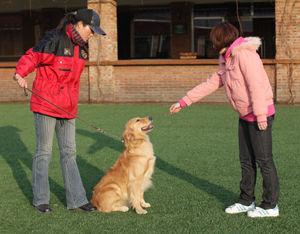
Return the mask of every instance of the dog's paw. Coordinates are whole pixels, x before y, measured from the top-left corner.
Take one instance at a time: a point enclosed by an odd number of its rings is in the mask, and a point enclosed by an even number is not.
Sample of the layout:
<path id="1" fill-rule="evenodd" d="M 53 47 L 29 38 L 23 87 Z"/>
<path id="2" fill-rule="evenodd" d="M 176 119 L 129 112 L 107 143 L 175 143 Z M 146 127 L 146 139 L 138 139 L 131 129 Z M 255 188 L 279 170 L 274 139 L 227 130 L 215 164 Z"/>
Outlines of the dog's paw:
<path id="1" fill-rule="evenodd" d="M 139 214 L 147 214 L 147 211 L 144 209 L 136 209 L 136 213 Z"/>
<path id="2" fill-rule="evenodd" d="M 144 208 L 148 208 L 151 207 L 150 203 L 145 202 L 141 202 L 141 206 Z"/>
<path id="3" fill-rule="evenodd" d="M 129 207 L 125 206 L 121 206 L 119 210 L 119 211 L 124 212 L 125 212 L 129 211 Z"/>

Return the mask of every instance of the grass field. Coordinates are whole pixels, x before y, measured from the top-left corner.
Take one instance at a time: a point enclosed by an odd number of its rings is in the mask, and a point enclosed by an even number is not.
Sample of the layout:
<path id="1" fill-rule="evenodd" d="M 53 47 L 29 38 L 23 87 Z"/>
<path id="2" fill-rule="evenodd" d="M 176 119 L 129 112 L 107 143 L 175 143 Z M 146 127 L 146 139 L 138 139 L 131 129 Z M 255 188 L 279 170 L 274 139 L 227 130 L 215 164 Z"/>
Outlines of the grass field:
<path id="1" fill-rule="evenodd" d="M 35 145 L 35 135 L 32 115 L 27 104 L 1 105 L 0 110 L 0 233 L 300 233 L 299 207 L 300 175 L 300 126 L 299 122 L 300 106 L 277 106 L 277 114 L 273 130 L 273 149 L 280 180 L 280 218 L 250 219 L 245 214 L 237 215 L 228 215 L 224 213 L 224 208 L 236 199 L 239 193 L 240 168 L 238 157 L 237 134 L 237 115 L 226 105 L 195 105 L 174 116 L 167 115 L 168 105 L 149 104 L 141 105 L 79 105 L 79 115 L 107 131 L 106 135 L 93 131 L 77 120 L 77 160 L 88 198 L 90 198 L 93 187 L 105 172 L 116 160 L 123 149 L 122 143 L 112 135 L 121 136 L 125 122 L 132 117 L 152 115 L 156 127 L 150 134 L 157 158 L 157 163 L 153 178 L 154 186 L 146 192 L 145 199 L 152 204 L 147 215 L 141 216 L 133 212 L 104 214 L 96 212 L 88 213 L 67 210 L 56 140 L 53 146 L 53 157 L 49 169 L 51 192 L 51 206 L 54 212 L 44 215 L 37 213 L 31 205 L 32 196 L 31 185 L 31 166 Z M 259 203 L 261 195 L 261 177 L 259 173 L 256 195 Z"/>

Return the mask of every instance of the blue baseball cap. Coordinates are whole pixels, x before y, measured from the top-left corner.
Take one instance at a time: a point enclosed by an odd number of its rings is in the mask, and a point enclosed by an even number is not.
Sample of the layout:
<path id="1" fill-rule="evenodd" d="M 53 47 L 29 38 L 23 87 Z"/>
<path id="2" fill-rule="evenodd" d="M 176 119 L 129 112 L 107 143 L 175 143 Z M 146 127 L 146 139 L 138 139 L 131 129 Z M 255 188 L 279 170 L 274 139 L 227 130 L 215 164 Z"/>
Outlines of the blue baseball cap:
<path id="1" fill-rule="evenodd" d="M 100 24 L 100 18 L 99 16 L 94 10 L 90 9 L 81 9 L 75 12 L 74 11 L 75 18 L 87 25 L 91 28 L 94 33 L 101 35 L 106 35 L 106 33 L 101 29 Z"/>

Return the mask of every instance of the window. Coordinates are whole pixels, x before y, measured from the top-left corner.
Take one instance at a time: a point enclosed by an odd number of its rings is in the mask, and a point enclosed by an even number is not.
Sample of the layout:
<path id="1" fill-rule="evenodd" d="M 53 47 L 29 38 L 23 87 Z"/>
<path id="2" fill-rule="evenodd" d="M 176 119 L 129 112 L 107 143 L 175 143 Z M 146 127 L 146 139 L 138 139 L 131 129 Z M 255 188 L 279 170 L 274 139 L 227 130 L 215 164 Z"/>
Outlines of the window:
<path id="1" fill-rule="evenodd" d="M 194 8 L 193 26 L 194 30 L 194 49 L 197 54 L 197 58 L 218 58 L 218 53 L 214 50 L 210 41 L 209 35 L 212 28 L 213 27 L 218 24 L 225 21 L 227 12 L 227 8 L 219 4 L 213 5 L 195 5 Z"/>
<path id="2" fill-rule="evenodd" d="M 20 15 L 14 14 L 4 14 L 0 15 L 0 33 L 1 37 L 0 42 L 0 58 L 4 60 L 8 60 L 22 55 L 23 51 L 22 28 L 22 18 Z"/>
<path id="3" fill-rule="evenodd" d="M 275 58 L 275 10 L 273 4 L 250 4 L 244 11 L 241 17 L 242 26 L 243 30 L 243 36 L 257 36 L 261 38 L 262 44 L 260 48 L 259 52 L 262 58 Z"/>
<path id="4" fill-rule="evenodd" d="M 135 59 L 158 58 L 168 58 L 170 55 L 170 26 L 171 21 L 170 12 L 167 8 L 160 7 L 158 8 L 134 9 L 128 14 L 125 9 L 122 12 L 122 8 L 118 10 L 118 26 L 119 38 L 119 59 L 129 59 L 127 58 Z"/>
<path id="5" fill-rule="evenodd" d="M 56 27 L 60 20 L 66 12 L 70 12 L 80 8 L 84 8 L 87 7 L 87 1 L 75 0 L 70 1 L 48 0 L 10 0 L 8 1 L 1 1 L 0 6 L 0 61 L 15 61 L 38 41 L 43 35 L 47 31 Z"/>
<path id="6" fill-rule="evenodd" d="M 194 43 L 195 43 L 194 47 L 197 53 L 198 58 L 214 58 L 218 56 L 218 54 L 212 47 L 212 45 L 209 39 L 209 36 L 211 28 L 216 25 L 220 23 L 225 21 L 223 17 L 211 16 L 206 16 L 208 17 L 202 16 L 204 17 L 194 17 Z"/>
<path id="7" fill-rule="evenodd" d="M 186 5 L 183 2 L 176 7 L 172 1 L 163 1 L 160 6 L 138 6 L 133 4 L 129 5 L 130 1 L 123 1 L 122 5 L 118 7 L 118 53 L 119 59 L 171 58 L 177 58 L 181 52 L 196 52 L 197 58 L 212 59 L 217 58 L 218 54 L 212 47 L 209 37 L 211 28 L 221 22 L 229 22 L 239 28 L 239 23 L 236 14 L 236 5 L 234 1 L 218 1 L 221 3 L 207 4 L 198 4 L 202 1 L 189 1 L 190 4 Z M 239 14 L 243 32 L 242 36 L 257 36 L 261 38 L 262 42 L 259 52 L 262 58 L 274 58 L 275 54 L 275 5 L 274 1 L 259 2 L 247 1 L 239 2 Z M 192 27 L 189 26 L 192 21 Z M 179 24 L 176 20 L 180 20 Z"/>
<path id="8" fill-rule="evenodd" d="M 241 34 L 245 37 L 250 36 L 257 36 L 261 38 L 262 44 L 258 52 L 262 58 L 274 58 L 275 54 L 275 8 L 274 3 L 244 3 L 239 5 L 239 14 L 243 33 Z M 224 4 L 202 5 L 195 5 L 194 8 L 193 26 L 194 30 L 194 50 L 197 54 L 198 58 L 218 58 L 218 53 L 212 49 L 211 43 L 209 39 L 209 35 L 211 28 L 221 22 L 227 21 L 239 28 L 239 24 L 236 15 L 236 7 L 234 3 L 228 3 Z"/>

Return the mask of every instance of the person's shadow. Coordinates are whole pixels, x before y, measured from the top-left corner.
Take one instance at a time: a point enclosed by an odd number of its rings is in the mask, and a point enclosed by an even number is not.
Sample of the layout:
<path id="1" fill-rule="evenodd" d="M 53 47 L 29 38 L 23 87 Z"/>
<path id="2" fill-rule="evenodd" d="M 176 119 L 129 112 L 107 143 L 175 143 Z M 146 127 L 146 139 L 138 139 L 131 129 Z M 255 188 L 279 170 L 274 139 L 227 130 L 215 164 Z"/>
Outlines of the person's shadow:
<path id="1" fill-rule="evenodd" d="M 238 195 L 228 190 L 221 186 L 215 184 L 204 179 L 199 178 L 169 163 L 156 155 L 156 167 L 172 176 L 174 176 L 184 181 L 193 185 L 198 189 L 207 193 L 213 196 L 220 202 L 224 205 L 227 205 L 229 201 L 230 201 Z M 104 134 L 95 132 L 95 133 L 90 132 L 82 129 L 78 129 L 77 133 L 83 136 L 91 138 L 95 141 L 89 148 L 88 152 L 94 153 L 103 149 L 103 147 L 108 147 L 120 152 L 124 149 L 123 144 L 121 141 Z M 91 175 L 95 174 L 93 172 L 89 174 Z M 100 179 L 103 175 L 103 171 L 101 176 L 100 174 Z M 84 161 L 80 161 L 82 165 Z M 96 168 L 92 170 L 92 171 L 96 171 Z M 89 181 L 85 183 L 90 184 Z"/>
<path id="2" fill-rule="evenodd" d="M 83 184 L 86 190 L 86 194 L 88 199 L 90 199 L 92 195 L 93 188 L 102 177 L 104 174 L 103 170 L 100 169 L 92 165 L 84 159 L 85 158 L 78 155 L 77 156 L 77 162 L 81 177 Z"/>
<path id="3" fill-rule="evenodd" d="M 99 132 L 92 132 L 85 130 L 81 129 L 77 129 L 75 133 L 82 135 L 82 136 L 91 138 L 95 141 L 94 142 L 90 147 L 89 145 L 88 152 L 86 153 L 92 154 L 103 149 L 104 147 L 108 147 L 118 152 L 120 152 L 123 150 L 123 146 L 122 142 L 116 139 L 114 139 Z M 87 196 L 91 198 L 93 188 L 97 183 L 103 176 L 105 172 L 87 162 L 84 158 L 79 156 L 77 159 L 82 180 L 87 192 Z"/>
<path id="4" fill-rule="evenodd" d="M 77 133 L 83 136 L 88 137 L 94 140 L 94 143 L 89 147 L 88 152 L 88 153 L 92 153 L 91 154 L 101 150 L 105 147 L 107 147 L 119 152 L 121 152 L 122 151 L 124 147 L 122 141 L 121 143 L 121 138 L 119 139 L 113 138 L 109 136 L 99 132 L 92 132 L 82 129 L 77 129 L 76 132 Z"/>
<path id="5" fill-rule="evenodd" d="M 19 134 L 20 130 L 13 126 L 5 126 L 0 128 L 0 154 L 5 160 L 11 169 L 14 178 L 18 186 L 24 195 L 28 200 L 31 204 L 33 197 L 31 179 L 31 172 L 29 181 L 26 171 L 32 172 L 32 161 L 33 155 L 29 152 L 27 148 L 21 139 Z M 59 184 L 49 177 L 49 182 L 51 190 L 63 204 L 67 204 L 66 203 L 64 188 Z"/>
<path id="6" fill-rule="evenodd" d="M 21 140 L 19 134 L 20 130 L 18 128 L 11 126 L 0 127 L 0 155 L 5 159 L 7 163 L 10 167 L 14 178 L 16 182 L 26 198 L 31 202 L 33 197 L 32 194 L 32 188 L 31 183 L 28 179 L 26 172 L 23 165 L 24 165 L 31 170 L 32 160 L 32 155 L 28 151 L 28 150 L 24 144 Z"/>

